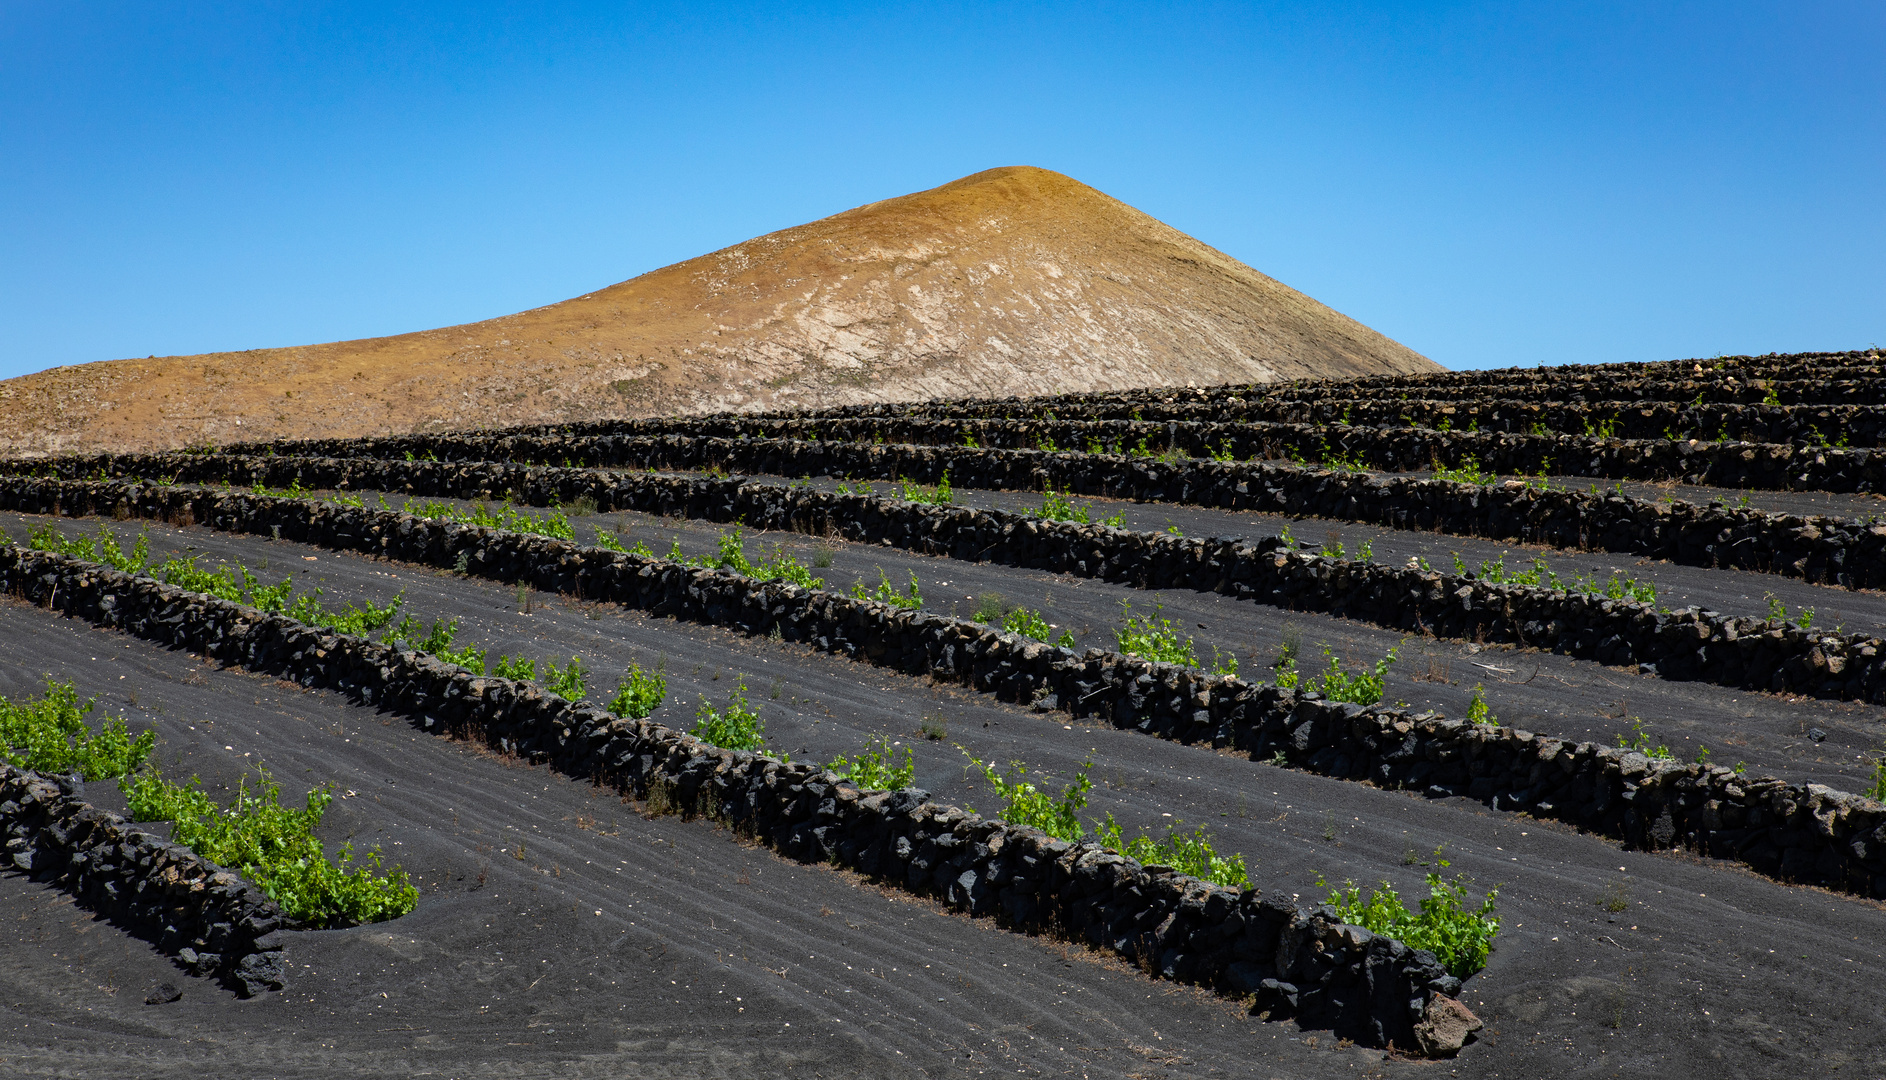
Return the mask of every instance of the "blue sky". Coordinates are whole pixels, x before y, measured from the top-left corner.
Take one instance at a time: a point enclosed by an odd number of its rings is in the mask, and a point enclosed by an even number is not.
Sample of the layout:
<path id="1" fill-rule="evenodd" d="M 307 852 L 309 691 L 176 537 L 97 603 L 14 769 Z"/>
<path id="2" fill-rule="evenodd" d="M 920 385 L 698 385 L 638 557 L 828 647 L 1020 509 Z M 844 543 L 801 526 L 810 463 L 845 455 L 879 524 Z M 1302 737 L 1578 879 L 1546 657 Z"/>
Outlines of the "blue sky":
<path id="1" fill-rule="evenodd" d="M 540 306 L 756 235 L 1000 165 L 1033 164 L 1064 172 L 1128 202 L 1454 368 L 1865 347 L 1886 338 L 1886 4 L 1752 4 L 794 5 L 480 4 L 66 4 L 13 1 L 0 8 L 0 378 L 89 360 L 299 344 L 442 326 Z"/>

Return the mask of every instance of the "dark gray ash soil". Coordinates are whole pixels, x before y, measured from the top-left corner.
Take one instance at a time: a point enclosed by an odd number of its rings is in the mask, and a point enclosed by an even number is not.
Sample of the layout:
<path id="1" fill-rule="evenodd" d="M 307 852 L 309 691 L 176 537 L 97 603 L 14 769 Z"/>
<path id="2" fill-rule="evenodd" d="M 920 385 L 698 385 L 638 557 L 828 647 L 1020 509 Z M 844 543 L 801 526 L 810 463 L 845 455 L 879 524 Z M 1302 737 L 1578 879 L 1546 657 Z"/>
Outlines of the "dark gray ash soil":
<path id="1" fill-rule="evenodd" d="M 666 663 L 670 699 L 655 719 L 685 728 L 701 694 L 719 703 L 742 677 L 776 747 L 822 761 L 881 732 L 918 749 L 918 781 L 948 801 L 993 808 L 952 742 L 983 758 L 1021 758 L 1055 785 L 1091 759 L 1098 784 L 1090 810 L 1139 826 L 1176 818 L 1210 827 L 1266 891 L 1317 897 L 1317 875 L 1417 887 L 1435 849 L 1483 885 L 1499 883 L 1505 928 L 1489 968 L 1469 981 L 1464 996 L 1489 1029 L 1452 1064 L 1407 1063 L 1244 1014 L 1233 1002 L 1147 979 L 1111 960 L 953 915 L 842 873 L 789 863 L 704 824 L 652 819 L 596 788 L 417 732 L 406 720 L 11 603 L 0 605 L 0 693 L 29 694 L 49 672 L 160 732 L 159 761 L 218 788 L 265 760 L 295 798 L 320 778 L 338 787 L 326 835 L 382 847 L 422 888 L 419 910 L 390 924 L 295 935 L 288 991 L 241 1003 L 23 877 L 0 877 L 0 921 L 13 928 L 0 959 L 0 1073 L 31 1075 L 842 1076 L 1745 1076 L 1872 1075 L 1886 1060 L 1873 1015 L 1884 913 L 1874 903 L 1784 886 L 1721 863 L 1637 852 L 1462 800 L 1429 801 L 1084 724 L 787 645 L 537 594 L 523 615 L 514 588 L 282 543 L 155 526 L 152 547 L 235 559 L 326 588 L 329 601 L 405 593 L 410 612 L 460 617 L 462 637 L 499 652 L 586 660 L 602 697 L 628 662 Z M 1857 787 L 1858 755 L 1879 744 L 1880 710 L 1668 682 L 1547 655 L 1409 641 L 1389 695 L 1459 713 L 1477 680 L 1504 719 L 1557 735 L 1613 738 L 1633 715 L 1687 756 L 1698 739 L 1756 769 Z M 916 569 L 932 609 L 969 611 L 986 591 L 1041 608 L 1093 645 L 1109 645 L 1120 601 L 1151 597 L 1104 583 L 834 544 L 832 583 Z M 1325 640 L 1348 658 L 1375 657 L 1400 638 L 1377 628 L 1194 594 L 1161 596 L 1166 611 L 1205 644 L 1235 649 L 1255 677 L 1293 625 L 1312 660 Z M 653 547 L 707 551 L 720 527 L 615 515 L 580 525 L 627 523 Z M 176 1004 L 144 1006 L 146 989 L 167 980 L 185 990 Z M 1149 507 L 1196 535 L 1234 528 Z M 1613 919 L 1595 901 L 1621 885 L 1629 905 Z M 769 536 L 806 557 L 817 549 L 810 538 Z M 921 739 L 924 721 L 942 722 L 947 740 Z M 1685 568 L 1657 566 L 1659 580 L 1684 581 Z M 1832 733 L 1817 745 L 1796 731 L 1812 725 Z M 111 786 L 91 785 L 96 802 L 114 804 Z M 1423 536 L 1450 551 L 1468 542 Z"/>

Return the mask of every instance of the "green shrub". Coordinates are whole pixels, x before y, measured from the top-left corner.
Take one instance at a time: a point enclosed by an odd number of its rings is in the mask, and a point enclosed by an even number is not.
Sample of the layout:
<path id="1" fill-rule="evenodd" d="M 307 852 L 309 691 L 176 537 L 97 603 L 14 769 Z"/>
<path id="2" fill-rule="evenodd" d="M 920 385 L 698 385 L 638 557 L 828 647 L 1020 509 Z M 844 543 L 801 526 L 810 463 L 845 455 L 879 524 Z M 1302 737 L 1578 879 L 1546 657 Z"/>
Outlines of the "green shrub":
<path id="1" fill-rule="evenodd" d="M 202 790 L 195 776 L 185 786 L 174 785 L 150 771 L 121 781 L 133 821 L 169 821 L 172 826 L 172 839 L 211 861 L 238 871 L 255 883 L 293 917 L 325 925 L 378 921 L 404 915 L 416 905 L 417 892 L 402 869 L 380 873 L 381 858 L 377 848 L 369 853 L 364 864 L 355 867 L 352 844 L 343 844 L 337 860 L 330 860 L 323 844 L 313 835 L 334 795 L 328 786 L 309 791 L 304 810 L 281 806 L 278 785 L 266 768 L 258 767 L 259 777 L 253 794 L 244 775 L 229 807 L 218 807 Z"/>
<path id="2" fill-rule="evenodd" d="M 1382 699 L 1386 672 L 1398 660 L 1398 648 L 1391 648 L 1384 657 L 1375 664 L 1372 671 L 1365 669 L 1350 673 L 1343 670 L 1340 660 L 1325 646 L 1324 651 L 1328 664 L 1315 689 L 1329 700 L 1366 705 L 1378 704 Z"/>
<path id="3" fill-rule="evenodd" d="M 947 505 L 953 503 L 953 495 L 947 469 L 935 487 L 927 487 L 916 483 L 907 478 L 900 478 L 898 482 L 901 496 L 905 501 L 935 505 Z"/>
<path id="4" fill-rule="evenodd" d="M 1444 880 L 1438 872 L 1425 875 L 1430 894 L 1419 902 L 1419 912 L 1409 912 L 1393 885 L 1385 880 L 1365 898 L 1353 880 L 1330 894 L 1324 902 L 1346 923 L 1361 926 L 1372 932 L 1400 940 L 1412 948 L 1431 950 L 1451 975 L 1463 979 L 1483 968 L 1501 924 L 1495 913 L 1498 885 L 1488 891 L 1478 908 L 1467 909 L 1466 877 L 1457 875 L 1453 881 Z"/>
<path id="5" fill-rule="evenodd" d="M 1143 832 L 1129 840 L 1124 838 L 1122 828 L 1109 812 L 1104 821 L 1096 824 L 1096 838 L 1103 846 L 1144 864 L 1171 866 L 1182 873 L 1226 887 L 1242 887 L 1249 884 L 1245 859 L 1242 854 L 1225 857 L 1217 855 L 1204 827 L 1189 833 L 1180 831 L 1181 822 L 1175 820 L 1167 826 L 1165 836 L 1155 837 Z"/>
<path id="6" fill-rule="evenodd" d="M 1032 516 L 1047 520 L 1092 524 L 1090 507 L 1085 505 L 1077 507 L 1073 505 L 1066 491 L 1057 492 L 1051 485 L 1044 490 L 1044 503 L 1040 508 L 1027 512 Z M 1124 527 L 1125 516 L 1123 511 L 1100 520 L 1099 524 L 1117 528 Z"/>
<path id="7" fill-rule="evenodd" d="M 1483 725 L 1498 725 L 1497 716 L 1492 712 L 1485 699 L 1483 685 L 1476 684 L 1468 706 L 1467 717 L 1471 723 Z"/>
<path id="8" fill-rule="evenodd" d="M 862 790 L 880 790 L 897 791 L 909 786 L 914 778 L 914 753 L 910 747 L 904 747 L 903 764 L 897 764 L 893 747 L 883 735 L 874 735 L 867 742 L 867 749 L 851 759 L 839 756 L 826 766 L 828 770 L 850 781 Z"/>
<path id="9" fill-rule="evenodd" d="M 1032 826 L 1056 838 L 1072 841 L 1080 839 L 1085 834 L 1077 813 L 1086 806 L 1087 796 L 1093 785 L 1087 774 L 1093 762 L 1086 762 L 1059 796 L 1050 795 L 1022 779 L 1028 771 L 1021 761 L 1012 759 L 1013 777 L 1004 777 L 991 765 L 975 758 L 964 751 L 972 766 L 980 770 L 1004 805 L 998 819 L 1010 824 Z"/>
<path id="10" fill-rule="evenodd" d="M 341 633 L 364 637 L 372 635 L 390 624 L 403 606 L 403 592 L 395 596 L 385 606 L 377 606 L 369 602 L 349 602 L 345 608 L 336 612 L 322 607 L 318 602 L 323 590 L 315 589 L 310 593 L 296 598 L 284 613 L 290 618 Z"/>
<path id="11" fill-rule="evenodd" d="M 853 597 L 860 600 L 873 600 L 903 609 L 913 609 L 922 607 L 923 601 L 917 576 L 913 571 L 909 575 L 909 584 L 905 592 L 899 593 L 889 582 L 888 577 L 880 565 L 880 582 L 874 591 L 868 591 L 862 581 L 855 581 L 850 592 Z"/>
<path id="12" fill-rule="evenodd" d="M 744 540 L 738 529 L 720 535 L 715 555 L 689 558 L 682 554 L 677 539 L 669 555 L 671 560 L 706 569 L 729 569 L 741 575 L 760 581 L 783 580 L 807 589 L 823 588 L 824 580 L 811 574 L 810 570 L 793 556 L 784 551 L 783 545 L 776 546 L 773 552 L 764 562 L 757 564 L 750 561 L 744 553 Z"/>
<path id="13" fill-rule="evenodd" d="M 1482 486 L 1490 485 L 1497 480 L 1497 475 L 1484 470 L 1476 458 L 1468 457 L 1462 465 L 1452 468 L 1443 467 L 1436 463 L 1433 471 L 1436 478 L 1445 481 Z"/>
<path id="14" fill-rule="evenodd" d="M 763 723 L 747 701 L 744 680 L 740 680 L 723 709 L 715 709 L 705 697 L 701 698 L 695 723 L 688 729 L 690 734 L 710 744 L 724 749 L 758 751 L 764 747 L 765 741 Z"/>
<path id="15" fill-rule="evenodd" d="M 1063 631 L 1057 640 L 1053 635 L 1053 628 L 1039 612 L 1018 608 L 1007 613 L 1002 619 L 1000 625 L 1004 631 L 1018 634 L 1065 648 L 1072 648 L 1076 641 L 1070 631 Z"/>
<path id="16" fill-rule="evenodd" d="M 1122 600 L 1123 625 L 1116 633 L 1118 651 L 1150 661 L 1203 667 L 1197 655 L 1193 639 L 1189 636 L 1182 636 L 1170 619 L 1160 617 L 1161 605 L 1156 601 L 1151 615 L 1133 615 L 1130 601 Z M 1211 670 L 1220 675 L 1235 675 L 1239 665 L 1234 653 L 1220 651 L 1214 646 Z"/>
<path id="17" fill-rule="evenodd" d="M 464 668 L 473 674 L 481 676 L 487 674 L 486 651 L 468 644 L 462 647 L 454 647 L 457 631 L 457 619 L 434 621 L 423 637 L 415 637 L 422 625 L 416 618 L 408 616 L 382 639 L 389 644 L 405 643 L 406 647 Z"/>
<path id="18" fill-rule="evenodd" d="M 1122 600 L 1122 626 L 1116 633 L 1118 652 L 1151 661 L 1198 667 L 1199 663 L 1192 638 L 1188 636 L 1182 638 L 1170 619 L 1159 617 L 1163 606 L 1156 602 L 1151 615 L 1133 615 L 1130 600 Z"/>
<path id="19" fill-rule="evenodd" d="M 214 571 L 207 571 L 195 566 L 196 555 L 186 559 L 173 557 L 158 567 L 155 576 L 166 584 L 236 603 L 245 601 L 243 589 L 233 570 L 227 564 L 220 566 Z"/>
<path id="20" fill-rule="evenodd" d="M 1621 748 L 1641 753 L 1653 760 L 1671 760 L 1674 755 L 1670 748 L 1664 743 L 1653 744 L 1641 718 L 1633 718 L 1631 735 L 1619 737 L 1617 745 Z"/>
<path id="21" fill-rule="evenodd" d="M 1555 589 L 1568 592 L 1648 603 L 1656 603 L 1657 594 L 1656 585 L 1614 573 L 1606 583 L 1588 574 L 1580 574 L 1569 582 L 1563 581 L 1542 558 L 1533 557 L 1528 570 L 1506 570 L 1504 556 L 1491 560 L 1482 561 L 1477 574 L 1469 575 L 1464 559 L 1456 552 L 1453 556 L 1456 574 L 1493 584 L 1508 584 Z"/>
<path id="22" fill-rule="evenodd" d="M 633 664 L 619 681 L 616 694 L 607 707 L 612 714 L 631 719 L 646 718 L 664 702 L 666 689 L 665 677 L 658 671 L 645 672 L 637 665 Z"/>
<path id="23" fill-rule="evenodd" d="M 520 657 L 513 659 L 502 654 L 492 669 L 492 674 L 497 677 L 519 681 L 536 681 L 536 661 Z"/>
<path id="24" fill-rule="evenodd" d="M 133 738 L 123 717 L 106 718 L 98 731 L 92 732 L 84 717 L 95 708 L 96 697 L 79 702 L 73 684 L 54 682 L 48 675 L 43 695 L 19 703 L 0 696 L 0 758 L 16 767 L 60 775 L 76 771 L 87 781 L 118 777 L 134 771 L 148 759 L 154 748 L 156 733 L 148 729 Z"/>
<path id="25" fill-rule="evenodd" d="M 128 554 L 123 552 L 114 533 L 101 522 L 95 534 L 67 539 L 48 522 L 30 531 L 28 546 L 31 550 L 51 552 L 102 563 L 122 572 L 133 574 L 144 573 L 148 560 L 148 535 L 141 533 Z"/>
<path id="26" fill-rule="evenodd" d="M 1280 659 L 1275 666 L 1275 683 L 1280 689 L 1295 690 L 1299 687 L 1301 677 L 1295 656 L 1285 656 Z"/>
<path id="27" fill-rule="evenodd" d="M 417 640 L 410 640 L 411 633 L 416 633 L 420 625 L 418 620 L 409 616 L 384 639 L 390 644 L 405 639 L 413 649 L 466 669 L 476 675 L 486 675 L 486 652 L 470 645 L 454 648 L 457 631 L 457 619 L 434 621 L 425 635 Z"/>
<path id="28" fill-rule="evenodd" d="M 984 592 L 977 597 L 977 606 L 971 617 L 976 621 L 992 624 L 1001 624 L 1005 617 L 1020 609 L 998 592 Z"/>
<path id="29" fill-rule="evenodd" d="M 1075 507 L 1065 492 L 1058 492 L 1050 485 L 1045 489 L 1043 505 L 1039 509 L 1032 512 L 1032 516 L 1052 521 L 1086 523 L 1090 523 L 1090 510 L 1087 506 Z"/>
<path id="30" fill-rule="evenodd" d="M 589 672 L 583 668 L 579 656 L 572 655 L 567 666 L 561 667 L 549 660 L 545 660 L 543 685 L 551 692 L 571 702 L 583 701 L 587 694 Z"/>
<path id="31" fill-rule="evenodd" d="M 421 503 L 408 502 L 400 508 L 403 512 L 431 520 L 441 520 L 517 532 L 535 534 L 557 539 L 575 540 L 574 529 L 562 511 L 554 508 L 541 516 L 516 511 L 509 503 L 503 505 L 498 513 L 493 514 L 480 502 L 469 510 L 435 500 Z"/>

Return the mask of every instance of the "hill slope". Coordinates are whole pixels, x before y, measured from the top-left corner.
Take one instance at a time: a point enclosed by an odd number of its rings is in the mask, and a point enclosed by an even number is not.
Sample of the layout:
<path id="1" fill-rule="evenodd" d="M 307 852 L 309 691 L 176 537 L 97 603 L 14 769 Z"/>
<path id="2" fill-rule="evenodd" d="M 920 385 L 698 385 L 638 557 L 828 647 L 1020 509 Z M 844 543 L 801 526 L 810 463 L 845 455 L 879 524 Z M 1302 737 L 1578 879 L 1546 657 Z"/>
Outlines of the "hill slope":
<path id="1" fill-rule="evenodd" d="M 38 453 L 85 449 L 144 449 L 254 438 L 368 435 L 415 430 L 917 399 L 1437 371 L 1434 362 L 1178 231 L 1066 176 L 1036 168 L 1001 168 L 762 237 L 554 305 L 482 322 L 409 334 L 309 346 L 97 363 L 55 369 L 0 383 L 0 453 Z"/>

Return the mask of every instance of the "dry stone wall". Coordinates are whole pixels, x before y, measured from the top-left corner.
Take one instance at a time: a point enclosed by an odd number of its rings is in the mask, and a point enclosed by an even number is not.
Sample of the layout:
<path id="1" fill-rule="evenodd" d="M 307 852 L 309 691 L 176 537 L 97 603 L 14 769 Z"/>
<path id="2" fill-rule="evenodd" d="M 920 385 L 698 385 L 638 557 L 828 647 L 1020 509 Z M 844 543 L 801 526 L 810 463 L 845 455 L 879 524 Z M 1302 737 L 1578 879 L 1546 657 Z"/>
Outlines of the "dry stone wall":
<path id="1" fill-rule="evenodd" d="M 1041 410 L 1106 411 L 1125 417 L 1133 407 L 1157 404 L 1235 402 L 1263 399 L 1312 401 L 1336 398 L 1567 401 L 1692 401 L 1701 393 L 1706 402 L 1756 404 L 1768 397 L 1770 388 L 1783 403 L 1815 405 L 1853 404 L 1852 392 L 1866 393 L 1865 403 L 1878 404 L 1883 367 L 1877 349 L 1838 353 L 1779 354 L 1641 363 L 1577 365 L 1411 375 L 1178 388 L 1169 387 L 1021 398 L 974 398 L 929 402 L 866 404 L 797 411 L 799 417 L 928 416 L 985 416 L 1038 415 Z"/>
<path id="2" fill-rule="evenodd" d="M 1646 850 L 1678 847 L 1742 862 L 1772 877 L 1886 898 L 1886 805 L 1824 786 L 1740 775 L 1725 767 L 1651 759 L 1641 753 L 1379 706 L 1365 707 L 1096 650 L 1076 653 L 961 620 L 532 536 L 289 498 L 70 482 L 59 486 L 67 512 L 182 517 L 210 525 L 446 568 L 538 588 L 797 642 L 899 671 L 955 681 L 1011 701 L 1037 702 L 1157 737 L 1223 748 L 1333 776 L 1444 797 L 1459 795 L 1565 822 Z M 346 687 L 366 701 L 386 701 L 449 723 L 447 703 L 470 692 L 471 676 L 421 657 L 401 661 L 461 689 L 411 697 L 376 653 L 354 652 L 341 665 Z M 115 610 L 123 576 L 76 582 L 41 569 L 49 556 L 0 548 L 0 585 L 40 598 L 63 585 L 61 607 L 78 614 Z M 1139 572 L 1197 586 L 1227 580 L 1238 543 L 1150 537 L 1135 541 Z M 245 664 L 302 651 L 318 662 L 331 647 L 284 622 L 244 614 L 262 639 L 231 629 L 177 643 Z M 1372 569 L 1268 548 L 1251 559 L 1328 583 L 1365 581 Z M 180 616 L 194 600 L 146 582 L 137 595 L 173 598 L 172 616 L 144 615 L 135 632 L 162 636 L 198 624 Z M 1015 532 L 1047 554 L 1062 549 L 1074 563 L 1107 557 L 1066 534 L 1018 524 Z M 1463 585 L 1463 612 L 1512 593 L 1511 587 Z M 546 754 L 591 745 L 594 735 L 565 722 Z M 1695 612 L 1672 616 L 1672 639 L 1714 630 Z M 1655 614 L 1607 601 L 1592 607 L 1607 618 L 1654 620 Z M 525 745 L 499 723 L 484 730 L 507 750 Z M 1433 600 L 1446 603 L 1448 583 L 1431 574 L 1422 581 Z M 1763 633 L 1748 646 L 1751 657 L 1788 639 Z M 1098 541 L 1112 529 L 1068 526 Z M 226 637 L 239 652 L 217 652 Z"/>
<path id="3" fill-rule="evenodd" d="M 110 812 L 93 807 L 82 799 L 84 786 L 76 777 L 47 777 L 0 762 L 0 825 L 7 868 L 70 892 L 82 906 L 156 945 L 192 974 L 215 978 L 244 997 L 284 986 L 283 929 L 297 926 L 266 894 L 237 875 Z M 34 586 L 17 579 L 21 565 L 12 551 L 0 550 L 9 588 L 29 595 L 68 579 L 73 566 L 31 559 L 43 578 Z"/>
<path id="4" fill-rule="evenodd" d="M 1319 611 L 1424 635 L 1496 641 L 1556 651 L 1609 665 L 1640 665 L 1663 677 L 1846 700 L 1886 703 L 1886 643 L 1876 636 L 1831 634 L 1788 624 L 1693 609 L 1665 612 L 1645 604 L 1305 553 L 1279 538 L 1188 538 L 984 511 L 707 478 L 423 462 L 328 462 L 336 471 L 377 464 L 379 472 L 323 474 L 291 459 L 254 459 L 256 466 L 294 468 L 305 485 L 364 481 L 423 494 L 491 498 L 495 487 L 537 504 L 591 498 L 602 510 L 625 509 L 885 544 L 925 554 L 1064 572 L 1153 590 L 1183 588 L 1226 594 L 1292 610 Z M 334 546 L 329 520 L 343 520 L 351 508 L 277 500 L 254 503 L 244 494 L 130 484 L 10 478 L 0 483 L 0 506 L 31 513 L 97 514 L 195 522 L 232 531 L 253 531 Z"/>
<path id="5" fill-rule="evenodd" d="M 434 437 L 408 440 L 388 460 L 176 455 L 65 458 L 33 467 L 62 476 L 170 476 L 185 482 L 351 487 L 475 498 L 503 497 L 507 491 L 531 501 L 613 483 L 564 471 L 521 468 L 504 461 L 572 461 L 604 466 L 659 467 L 879 479 L 906 477 L 931 484 L 946 473 L 957 487 L 1008 490 L 1056 489 L 1063 492 L 1367 522 L 1403 530 L 1430 531 L 1666 559 L 1687 565 L 1768 572 L 1851 588 L 1886 588 L 1886 525 L 1874 520 L 1780 514 L 1714 503 L 1654 502 L 1613 493 L 1545 490 L 1514 482 L 1488 486 L 1261 463 L 1152 459 L 958 447 L 874 446 L 854 443 L 673 438 L 552 438 L 479 441 Z M 398 462 L 406 453 L 445 461 Z M 482 463 L 475 471 L 454 463 L 463 459 Z"/>
<path id="6" fill-rule="evenodd" d="M 1053 932 L 1132 958 L 1151 974 L 1253 997 L 1258 1008 L 1372 1044 L 1448 1053 L 1460 1047 L 1435 1041 L 1435 1015 L 1455 1012 L 1460 985 L 1431 954 L 1250 889 L 1222 888 L 1159 866 L 1146 866 L 1089 843 L 1071 843 L 935 802 L 922 790 L 864 792 L 814 766 L 718 748 L 652 721 L 620 719 L 593 707 L 565 701 L 532 684 L 479 676 L 423 655 L 344 635 L 61 556 L 0 548 L 0 586 L 67 614 L 308 686 L 336 690 L 412 718 L 423 730 L 469 739 L 631 792 L 660 810 L 716 820 L 797 860 L 841 865 L 1025 932 Z M 419 551 L 465 549 L 483 568 L 499 562 L 526 576 L 605 584 L 696 618 L 768 621 L 796 640 L 852 637 L 907 613 L 606 552 L 545 548 L 524 537 L 409 520 L 390 534 Z M 943 661 L 988 635 L 920 615 L 904 621 L 904 637 L 947 636 Z M 337 524 L 355 539 L 379 533 L 382 526 L 364 520 Z"/>
<path id="7" fill-rule="evenodd" d="M 801 419 L 724 417 L 666 421 L 627 421 L 570 427 L 569 434 L 408 436 L 355 440 L 312 440 L 280 444 L 275 452 L 304 456 L 399 457 L 408 452 L 473 459 L 508 456 L 501 447 L 551 446 L 664 437 L 1034 449 L 1087 450 L 1090 455 L 1176 455 L 1189 458 L 1340 460 L 1389 473 L 1476 466 L 1495 474 L 1575 476 L 1634 481 L 1671 481 L 1732 489 L 1855 492 L 1886 491 L 1886 454 L 1870 447 L 1593 436 L 1309 423 L 1104 420 Z M 240 447 L 241 454 L 267 452 L 264 448 Z"/>

